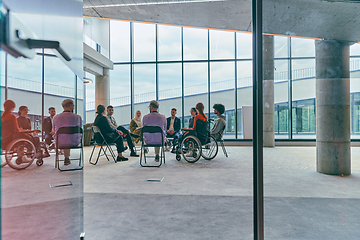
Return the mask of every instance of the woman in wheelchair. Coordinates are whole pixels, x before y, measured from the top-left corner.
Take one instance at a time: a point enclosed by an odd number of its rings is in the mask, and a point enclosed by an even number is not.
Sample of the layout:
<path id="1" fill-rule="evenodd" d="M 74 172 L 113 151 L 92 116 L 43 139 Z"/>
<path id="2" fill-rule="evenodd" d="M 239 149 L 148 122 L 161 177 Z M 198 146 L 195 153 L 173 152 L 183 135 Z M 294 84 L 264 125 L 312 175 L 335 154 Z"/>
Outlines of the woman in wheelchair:
<path id="1" fill-rule="evenodd" d="M 43 151 L 38 137 L 31 136 L 36 132 L 41 132 L 38 130 L 21 130 L 18 125 L 18 122 L 16 118 L 12 113 L 15 108 L 15 103 L 11 100 L 6 100 L 4 103 L 4 111 L 2 115 L 2 149 L 6 149 L 5 155 L 6 163 L 11 167 L 15 169 L 23 169 L 31 165 L 35 157 L 38 158 L 37 165 L 39 166 L 43 164 L 42 158 L 50 156 L 46 149 Z"/>
<path id="2" fill-rule="evenodd" d="M 183 133 L 176 144 L 176 159 L 179 161 L 181 158 L 180 154 L 184 157 L 187 162 L 193 163 L 197 161 L 201 156 L 208 160 L 214 158 L 217 153 L 217 144 L 215 140 L 210 136 L 209 125 L 207 117 L 204 113 L 204 105 L 200 102 L 196 104 L 196 109 L 198 113 L 194 119 L 194 124 L 192 128 L 186 128 L 182 129 Z M 210 143 L 210 145 L 205 147 L 205 146 Z"/>

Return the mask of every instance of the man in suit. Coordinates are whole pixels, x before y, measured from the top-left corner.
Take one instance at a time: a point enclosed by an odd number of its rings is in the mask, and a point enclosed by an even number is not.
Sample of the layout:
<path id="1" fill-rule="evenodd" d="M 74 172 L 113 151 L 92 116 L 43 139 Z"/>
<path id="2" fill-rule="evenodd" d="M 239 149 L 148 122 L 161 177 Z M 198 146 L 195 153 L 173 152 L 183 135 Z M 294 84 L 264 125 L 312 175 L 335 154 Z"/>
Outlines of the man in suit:
<path id="1" fill-rule="evenodd" d="M 43 129 L 45 136 L 45 142 L 47 145 L 51 145 L 53 140 L 53 135 L 55 134 L 53 131 L 53 119 L 56 114 L 55 108 L 53 107 L 48 108 L 50 116 L 44 119 L 43 125 Z"/>
<path id="2" fill-rule="evenodd" d="M 174 153 L 176 152 L 175 148 L 175 144 L 177 140 L 179 137 L 181 125 L 180 120 L 177 116 L 176 118 L 177 109 L 176 108 L 172 108 L 171 111 L 171 116 L 167 118 L 167 138 L 173 138 L 173 142 L 172 143 L 173 147 L 171 152 Z"/>

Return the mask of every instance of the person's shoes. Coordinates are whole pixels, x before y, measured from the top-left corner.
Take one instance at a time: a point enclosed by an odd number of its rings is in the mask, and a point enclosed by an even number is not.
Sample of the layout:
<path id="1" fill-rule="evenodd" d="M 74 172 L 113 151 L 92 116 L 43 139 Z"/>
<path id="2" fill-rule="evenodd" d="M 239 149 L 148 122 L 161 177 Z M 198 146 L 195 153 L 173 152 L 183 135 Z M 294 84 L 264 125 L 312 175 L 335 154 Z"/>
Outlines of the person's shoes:
<path id="1" fill-rule="evenodd" d="M 128 158 L 124 157 L 120 157 L 118 155 L 116 160 L 117 162 L 124 161 L 128 161 Z"/>
<path id="2" fill-rule="evenodd" d="M 130 136 L 134 138 L 139 138 L 140 136 L 140 135 L 132 133 L 130 133 Z"/>
<path id="3" fill-rule="evenodd" d="M 139 155 L 137 155 L 135 151 L 132 151 L 130 154 L 131 157 L 139 157 Z"/>
<path id="4" fill-rule="evenodd" d="M 69 158 L 65 158 L 64 163 L 64 165 L 68 165 L 72 163 L 71 162 Z"/>
<path id="5" fill-rule="evenodd" d="M 168 150 L 170 149 L 166 146 L 165 145 L 164 152 L 170 151 Z"/>
<path id="6" fill-rule="evenodd" d="M 155 162 L 159 162 L 159 155 L 157 153 L 155 157 Z"/>
<path id="7" fill-rule="evenodd" d="M 147 147 L 144 149 L 144 153 L 147 154 L 149 151 Z"/>
<path id="8" fill-rule="evenodd" d="M 174 148 L 172 148 L 171 153 L 176 153 L 176 149 Z"/>
<path id="9" fill-rule="evenodd" d="M 53 143 L 51 143 L 48 148 L 49 150 L 50 151 L 54 149 L 55 149 L 55 144 Z"/>

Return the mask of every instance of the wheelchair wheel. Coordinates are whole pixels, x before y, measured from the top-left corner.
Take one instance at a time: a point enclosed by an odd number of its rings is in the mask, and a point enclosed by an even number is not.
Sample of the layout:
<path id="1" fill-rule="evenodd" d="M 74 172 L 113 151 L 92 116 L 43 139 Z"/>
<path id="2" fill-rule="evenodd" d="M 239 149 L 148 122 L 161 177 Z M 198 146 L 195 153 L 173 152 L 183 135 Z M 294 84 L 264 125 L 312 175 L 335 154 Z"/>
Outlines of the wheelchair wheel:
<path id="1" fill-rule="evenodd" d="M 201 148 L 201 144 L 198 138 L 194 137 L 196 136 L 189 135 L 182 140 L 181 145 L 181 153 L 183 157 L 187 162 L 191 163 L 195 163 L 200 158 L 202 149 Z"/>
<path id="2" fill-rule="evenodd" d="M 34 160 L 35 158 L 36 153 L 36 149 L 34 145 L 30 140 L 21 138 L 22 139 L 18 139 L 14 140 L 7 146 L 5 156 L 6 161 L 9 166 L 14 169 L 21 170 L 19 169 L 24 169 L 30 166 Z"/>
<path id="3" fill-rule="evenodd" d="M 211 160 L 216 157 L 216 156 L 218 152 L 218 145 L 216 139 L 212 136 L 211 135 L 209 139 L 210 141 L 210 142 L 202 146 L 202 150 L 201 154 L 203 158 L 207 160 Z"/>

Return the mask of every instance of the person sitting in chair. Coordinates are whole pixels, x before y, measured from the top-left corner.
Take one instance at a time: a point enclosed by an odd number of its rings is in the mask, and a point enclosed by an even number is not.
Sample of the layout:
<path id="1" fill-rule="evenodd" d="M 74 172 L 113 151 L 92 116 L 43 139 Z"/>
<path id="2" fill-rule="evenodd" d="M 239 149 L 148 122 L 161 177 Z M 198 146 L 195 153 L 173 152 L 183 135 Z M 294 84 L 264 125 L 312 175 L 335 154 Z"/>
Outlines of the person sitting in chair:
<path id="1" fill-rule="evenodd" d="M 105 107 L 104 105 L 98 105 L 97 108 L 97 115 L 94 122 L 94 126 L 97 126 L 100 130 L 105 139 L 109 144 L 111 143 L 115 143 L 116 145 L 117 150 L 118 154 L 116 161 L 118 162 L 122 161 L 126 161 L 129 159 L 125 157 L 122 154 L 126 149 L 123 144 L 123 135 L 127 135 L 122 132 L 116 129 L 111 127 L 108 120 L 106 116 Z M 96 141 L 98 142 L 102 142 L 102 140 L 97 140 L 96 138 L 98 138 L 96 134 L 95 133 L 95 137 Z"/>
<path id="2" fill-rule="evenodd" d="M 172 108 L 171 111 L 171 116 L 167 118 L 167 138 L 173 138 L 172 144 L 173 146 L 171 153 L 175 153 L 176 152 L 175 148 L 175 144 L 179 137 L 181 125 L 180 123 L 180 119 L 177 117 L 176 116 L 177 110 L 176 108 Z"/>
<path id="3" fill-rule="evenodd" d="M 136 154 L 134 143 L 131 135 L 129 131 L 122 126 L 118 126 L 114 117 L 112 116 L 114 112 L 114 109 L 112 105 L 109 105 L 107 108 L 107 113 L 106 118 L 107 118 L 110 125 L 110 127 L 114 128 L 124 133 L 123 137 L 125 138 L 131 151 L 130 156 L 134 157 L 138 157 L 140 156 Z M 135 136 L 139 137 L 138 135 Z"/>
<path id="4" fill-rule="evenodd" d="M 29 110 L 27 106 L 20 106 L 19 108 L 17 121 L 20 131 L 27 130 L 32 130 L 31 124 L 31 120 L 27 116 Z M 36 147 L 37 147 L 39 151 L 40 147 L 40 139 L 37 134 L 41 131 L 37 129 L 34 129 L 34 131 L 30 133 L 26 133 L 32 135 L 32 138 Z"/>
<path id="5" fill-rule="evenodd" d="M 141 114 L 140 110 L 137 110 L 134 118 L 131 120 L 130 125 L 130 129 L 131 133 L 135 134 L 140 136 L 141 135 L 141 131 L 142 123 Z M 137 143 L 141 140 L 140 137 L 138 137 L 133 139 Z"/>
<path id="6" fill-rule="evenodd" d="M 220 104 L 214 104 L 213 106 L 214 112 L 217 116 L 217 118 L 210 132 L 210 134 L 214 136 L 215 139 L 217 140 L 221 139 L 224 127 L 226 126 L 226 117 L 222 114 L 225 112 L 225 108 L 224 105 Z"/>
<path id="7" fill-rule="evenodd" d="M 31 131 L 31 124 L 28 125 L 30 125 L 30 129 L 24 130 L 27 132 L 21 132 L 23 131 L 19 127 L 18 121 L 16 117 L 12 112 L 14 111 L 15 107 L 16 106 L 14 101 L 10 100 L 6 100 L 3 105 L 4 105 L 4 111 L 2 115 L 1 114 L 2 132 L 2 149 L 6 149 L 6 147 L 9 143 L 15 139 L 20 138 L 25 138 L 31 141 L 35 146 L 37 152 L 41 151 L 41 149 L 40 142 L 38 137 L 32 135 L 32 133 L 36 133 L 40 132 L 40 131 L 36 129 Z M 25 117 L 27 113 L 27 107 L 24 106 L 25 108 L 22 108 L 22 110 L 26 108 L 26 111 Z M 27 118 L 24 117 L 26 121 L 26 123 L 28 123 Z"/>
<path id="8" fill-rule="evenodd" d="M 194 120 L 197 114 L 196 108 L 194 106 L 192 109 L 191 107 L 190 113 L 192 117 L 189 119 L 189 128 L 192 128 L 194 124 Z"/>
<path id="9" fill-rule="evenodd" d="M 163 132 L 163 137 L 164 141 L 166 139 L 165 132 L 167 128 L 167 122 L 165 116 L 158 113 L 159 104 L 156 100 L 152 100 L 149 105 L 149 107 L 150 113 L 144 116 L 143 119 L 143 126 L 158 126 L 162 128 Z M 148 144 L 157 144 L 162 141 L 161 140 L 161 134 L 157 135 L 153 134 L 149 135 L 148 133 L 144 133 L 144 141 Z M 155 161 L 158 162 L 160 158 L 159 155 L 160 148 L 159 147 L 155 147 L 155 152 L 156 156 L 155 157 Z"/>
<path id="10" fill-rule="evenodd" d="M 57 131 L 62 127 L 82 127 L 82 120 L 81 116 L 73 113 L 74 108 L 74 104 L 73 100 L 69 99 L 65 99 L 62 103 L 62 108 L 63 106 L 64 111 L 53 118 L 53 131 L 55 132 L 54 137 L 56 140 Z M 59 134 L 58 139 L 57 146 L 61 147 L 64 146 L 75 146 L 79 144 L 81 138 L 81 134 L 75 134 L 71 135 L 65 134 Z M 68 165 L 71 164 L 70 159 L 70 149 L 63 149 L 65 159 L 64 161 L 64 165 Z"/>
<path id="11" fill-rule="evenodd" d="M 53 131 L 53 124 L 52 124 L 54 116 L 56 115 L 55 107 L 51 107 L 48 109 L 49 111 L 50 116 L 44 119 L 43 125 L 43 129 L 45 136 L 45 142 L 47 145 L 51 145 L 53 140 L 53 135 L 55 134 Z M 52 149 L 54 148 L 54 145 L 53 145 L 49 148 Z"/>

